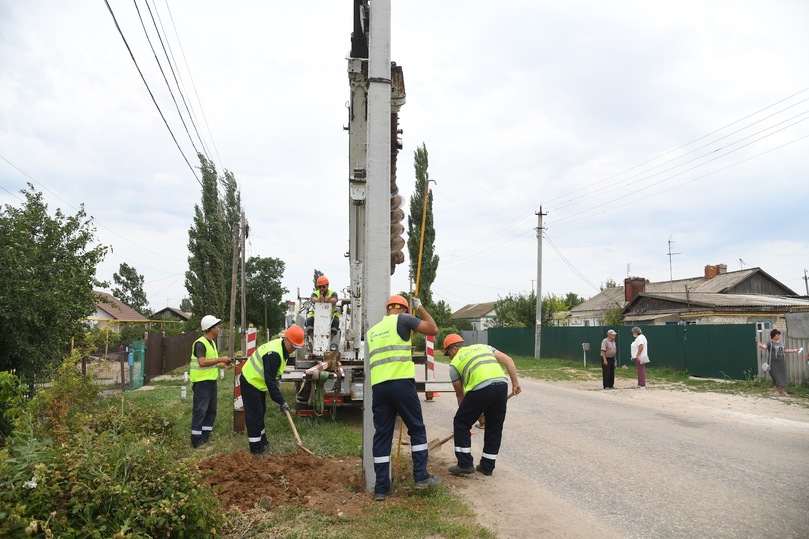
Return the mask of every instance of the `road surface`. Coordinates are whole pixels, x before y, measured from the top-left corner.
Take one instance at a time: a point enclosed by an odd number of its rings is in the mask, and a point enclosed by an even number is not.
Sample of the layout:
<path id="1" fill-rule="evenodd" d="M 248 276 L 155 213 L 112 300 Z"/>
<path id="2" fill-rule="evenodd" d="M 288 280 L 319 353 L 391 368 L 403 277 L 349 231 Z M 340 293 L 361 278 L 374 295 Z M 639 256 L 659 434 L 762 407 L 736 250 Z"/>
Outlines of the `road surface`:
<path id="1" fill-rule="evenodd" d="M 649 389 L 635 390 L 632 381 L 618 380 L 618 390 L 602 391 L 600 382 L 552 383 L 521 379 L 523 393 L 510 400 L 502 445 L 493 477 L 450 478 L 445 467 L 455 462 L 451 441 L 431 455 L 431 472 L 441 474 L 475 506 L 479 521 L 502 537 L 749 538 L 809 538 L 809 410 L 790 400 L 655 389 L 652 370 Z M 429 441 L 449 434 L 457 405 L 454 394 L 446 393 L 423 406 Z M 481 455 L 483 431 L 472 436 L 475 461 Z M 438 379 L 447 379 L 447 365 L 436 365 Z"/>

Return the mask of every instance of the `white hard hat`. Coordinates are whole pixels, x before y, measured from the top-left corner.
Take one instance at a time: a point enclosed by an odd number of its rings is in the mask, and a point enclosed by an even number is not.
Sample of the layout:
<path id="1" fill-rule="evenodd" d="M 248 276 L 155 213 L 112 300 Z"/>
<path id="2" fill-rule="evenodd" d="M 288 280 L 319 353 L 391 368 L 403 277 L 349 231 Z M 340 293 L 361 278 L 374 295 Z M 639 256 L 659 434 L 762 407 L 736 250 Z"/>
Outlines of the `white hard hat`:
<path id="1" fill-rule="evenodd" d="M 207 331 L 221 322 L 221 320 L 211 315 L 207 315 L 202 318 L 201 323 L 201 327 L 202 331 L 207 332 Z"/>
<path id="2" fill-rule="evenodd" d="M 764 363 L 762 363 L 761 367 L 763 372 L 765 372 L 769 371 L 770 367 L 770 365 L 766 362 Z"/>

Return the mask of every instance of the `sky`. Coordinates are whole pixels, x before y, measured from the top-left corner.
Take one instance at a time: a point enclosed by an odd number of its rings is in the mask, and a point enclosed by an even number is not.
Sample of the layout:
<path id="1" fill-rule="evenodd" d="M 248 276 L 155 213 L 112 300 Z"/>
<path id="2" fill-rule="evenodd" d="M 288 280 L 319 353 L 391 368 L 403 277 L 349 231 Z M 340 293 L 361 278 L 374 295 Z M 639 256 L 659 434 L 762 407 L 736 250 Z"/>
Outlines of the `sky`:
<path id="1" fill-rule="evenodd" d="M 541 294 L 592 296 L 604 283 L 635 275 L 656 282 L 702 275 L 705 264 L 726 264 L 729 271 L 757 266 L 799 294 L 809 294 L 804 277 L 809 266 L 809 50 L 809 4 L 803 0 L 554 1 L 392 1 L 391 59 L 403 68 L 408 98 L 399 115 L 404 147 L 398 158 L 398 184 L 407 201 L 415 184 L 413 158 L 416 147 L 427 147 L 439 265 L 431 294 L 455 309 L 537 289 L 538 211 L 543 214 Z M 177 307 L 185 295 L 188 231 L 201 196 L 196 150 L 205 151 L 220 173 L 230 170 L 239 184 L 250 231 L 246 255 L 283 259 L 286 299 L 311 293 L 314 269 L 324 272 L 336 290 L 349 285 L 348 214 L 347 57 L 352 29 L 351 0 L 312 0 L 308 2 L 108 0 L 120 32 L 104 0 L 61 2 L 0 0 L 0 205 L 20 206 L 29 181 L 53 210 L 74 215 L 82 204 L 95 223 L 98 242 L 112 248 L 96 275 L 109 282 L 124 261 L 143 275 L 150 308 Z M 407 267 L 400 265 L 391 279 L 391 292 L 409 290 Z M 137 6 L 171 87 L 170 93 L 140 22 Z M 154 17 L 176 73 L 171 72 L 149 13 Z"/>

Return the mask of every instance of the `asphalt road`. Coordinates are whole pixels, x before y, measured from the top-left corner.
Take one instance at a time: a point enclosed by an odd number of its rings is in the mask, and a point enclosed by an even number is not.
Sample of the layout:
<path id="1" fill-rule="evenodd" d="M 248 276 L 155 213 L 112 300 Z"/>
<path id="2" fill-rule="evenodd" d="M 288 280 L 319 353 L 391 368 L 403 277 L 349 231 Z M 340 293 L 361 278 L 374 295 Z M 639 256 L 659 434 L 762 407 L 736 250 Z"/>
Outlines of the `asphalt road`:
<path id="1" fill-rule="evenodd" d="M 527 523 L 532 515 L 532 491 L 545 503 L 543 511 L 554 511 L 548 504 L 558 500 L 559 512 L 574 508 L 586 521 L 593 538 L 602 535 L 635 538 L 725 537 L 730 538 L 809 538 L 809 411 L 795 405 L 788 420 L 772 414 L 772 407 L 784 405 L 764 399 L 757 405 L 744 397 L 632 388 L 604 391 L 594 385 L 588 388 L 522 380 L 523 393 L 510 401 L 498 467 L 518 474 L 523 483 L 516 491 L 521 498 L 512 503 L 524 505 Z M 457 405 L 453 394 L 446 393 L 423 407 L 429 438 L 451 431 L 451 419 Z M 481 452 L 483 435 L 473 436 L 473 454 L 477 460 Z M 438 378 L 446 378 L 446 365 L 437 365 Z M 767 405 L 767 412 L 755 409 Z"/>

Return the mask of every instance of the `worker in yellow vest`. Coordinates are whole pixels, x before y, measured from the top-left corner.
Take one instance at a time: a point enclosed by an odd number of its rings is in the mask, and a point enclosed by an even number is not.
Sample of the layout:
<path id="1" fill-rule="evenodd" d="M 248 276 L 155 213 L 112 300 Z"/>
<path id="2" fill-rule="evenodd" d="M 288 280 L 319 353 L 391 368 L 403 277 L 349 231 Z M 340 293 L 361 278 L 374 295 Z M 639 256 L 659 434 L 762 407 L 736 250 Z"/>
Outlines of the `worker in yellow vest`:
<path id="1" fill-rule="evenodd" d="M 374 471 L 376 476 L 374 492 L 376 501 L 385 500 L 392 488 L 390 477 L 390 458 L 392 438 L 397 414 L 401 417 L 407 427 L 410 438 L 415 489 L 424 489 L 441 482 L 441 478 L 427 472 L 428 446 L 420 401 L 416 390 L 415 377 L 415 365 L 412 360 L 411 331 L 434 336 L 439 332 L 433 319 L 416 298 L 413 307 L 423 319 L 410 315 L 407 300 L 399 294 L 391 297 L 386 306 L 387 314 L 380 322 L 369 329 L 367 334 L 372 392 L 372 407 L 374 427 L 373 448 Z"/>
<path id="2" fill-rule="evenodd" d="M 204 334 L 193 343 L 190 364 L 190 380 L 192 384 L 193 396 L 193 402 L 191 428 L 191 444 L 195 449 L 209 442 L 217 413 L 217 381 L 219 377 L 218 365 L 223 364 L 228 370 L 230 366 L 230 358 L 226 356 L 219 356 L 216 341 L 220 331 L 221 320 L 211 315 L 205 315 L 201 321 L 201 329 Z"/>
<path id="3" fill-rule="evenodd" d="M 289 411 L 289 407 L 281 393 L 278 381 L 283 373 L 290 354 L 304 344 L 304 332 L 298 325 L 292 325 L 285 331 L 284 336 L 260 345 L 243 366 L 240 381 L 240 385 L 244 409 L 246 428 L 250 452 L 259 455 L 264 454 L 269 443 L 266 436 L 264 418 L 266 411 L 266 396 L 268 392 L 273 401 L 280 405 L 281 414 Z"/>
<path id="4" fill-rule="evenodd" d="M 339 328 L 340 310 L 337 306 L 338 301 L 338 297 L 337 293 L 329 288 L 329 281 L 326 276 L 322 275 L 317 278 L 316 284 L 317 288 L 312 294 L 310 298 L 312 305 L 308 313 L 306 324 L 307 335 L 312 336 L 314 331 L 314 303 L 330 303 L 332 306 L 331 332 L 332 337 L 337 334 Z"/>
<path id="5" fill-rule="evenodd" d="M 451 358 L 449 371 L 459 406 L 453 420 L 455 452 L 457 464 L 450 467 L 448 471 L 454 475 L 473 475 L 476 470 L 488 476 L 492 475 L 500 447 L 508 397 L 508 377 L 510 378 L 514 395 L 520 394 L 521 389 L 515 365 L 509 356 L 487 345 L 480 344 L 466 345 L 459 334 L 448 334 L 442 344 L 443 354 Z M 485 417 L 486 424 L 482 456 L 479 463 L 475 468 L 471 450 L 471 427 L 482 413 Z M 507 378 L 503 370 L 504 366 L 508 374 Z"/>

